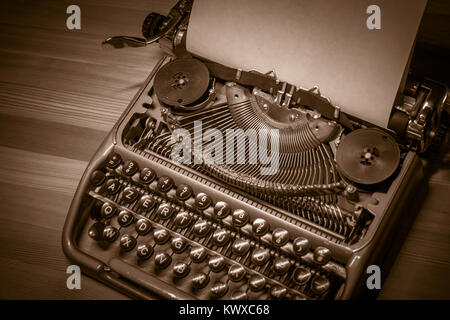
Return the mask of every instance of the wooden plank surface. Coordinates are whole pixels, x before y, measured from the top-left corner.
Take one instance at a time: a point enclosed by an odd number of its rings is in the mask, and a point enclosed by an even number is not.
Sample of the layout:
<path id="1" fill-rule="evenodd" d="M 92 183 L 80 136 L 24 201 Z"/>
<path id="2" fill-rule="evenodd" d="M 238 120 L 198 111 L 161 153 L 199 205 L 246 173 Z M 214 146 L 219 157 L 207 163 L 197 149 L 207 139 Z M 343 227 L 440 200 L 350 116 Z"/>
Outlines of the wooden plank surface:
<path id="1" fill-rule="evenodd" d="M 166 13 L 176 1 L 113 0 L 95 1 L 76 1 L 82 11 L 82 30 L 70 31 L 65 28 L 66 8 L 73 2 L 50 0 L 43 1 L 5 0 L 0 5 L 0 299 L 124 299 L 123 295 L 87 277 L 82 277 L 82 290 L 67 290 L 65 268 L 70 264 L 61 250 L 61 231 L 71 201 L 81 175 L 92 155 L 127 105 L 162 54 L 157 46 L 116 50 L 104 48 L 99 44 L 106 36 L 122 34 L 139 35 L 142 22 L 149 11 Z M 415 221 L 383 287 L 380 298 L 393 299 L 450 299 L 450 211 L 450 156 L 432 159 L 428 194 Z M 436 46 L 441 50 L 450 47 L 447 37 L 436 36 L 436 32 L 445 33 L 450 10 L 445 1 L 433 1 L 429 7 L 419 39 L 420 43 Z M 432 71 L 446 81 L 449 73 Z"/>

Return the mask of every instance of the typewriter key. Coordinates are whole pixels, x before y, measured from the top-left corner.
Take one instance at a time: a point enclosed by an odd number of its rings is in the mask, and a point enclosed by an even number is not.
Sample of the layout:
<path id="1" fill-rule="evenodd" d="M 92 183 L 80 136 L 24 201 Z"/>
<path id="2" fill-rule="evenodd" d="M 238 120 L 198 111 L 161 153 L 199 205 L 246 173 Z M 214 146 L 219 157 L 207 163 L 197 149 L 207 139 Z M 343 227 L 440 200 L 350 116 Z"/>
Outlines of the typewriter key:
<path id="1" fill-rule="evenodd" d="M 228 203 L 222 201 L 218 201 L 220 202 L 217 202 L 214 208 L 214 213 L 217 218 L 222 219 L 223 219 L 229 215 L 231 211 L 231 208 Z"/>
<path id="2" fill-rule="evenodd" d="M 174 182 L 170 177 L 166 176 L 163 176 L 158 179 L 157 188 L 162 192 L 167 192 L 174 186 Z"/>
<path id="3" fill-rule="evenodd" d="M 200 193 L 196 195 L 195 200 L 195 204 L 198 209 L 203 210 L 207 208 L 211 203 L 211 199 L 207 194 L 203 193 Z"/>
<path id="4" fill-rule="evenodd" d="M 270 258 L 270 252 L 266 249 L 260 248 L 256 248 L 255 250 L 254 248 L 251 258 L 251 260 L 255 265 L 260 266 L 265 264 Z"/>
<path id="5" fill-rule="evenodd" d="M 192 218 L 188 212 L 182 212 L 178 213 L 174 220 L 176 225 L 181 228 L 183 229 L 189 226 L 192 220 Z"/>
<path id="6" fill-rule="evenodd" d="M 109 155 L 106 161 L 106 166 L 112 169 L 116 168 L 121 162 L 122 159 L 121 158 L 117 153 L 113 153 Z"/>
<path id="7" fill-rule="evenodd" d="M 171 263 L 172 259 L 170 255 L 165 252 L 160 252 L 162 253 L 158 253 L 155 257 L 155 265 L 160 269 L 164 269 L 168 267 Z"/>
<path id="8" fill-rule="evenodd" d="M 137 249 L 137 255 L 141 260 L 145 260 L 149 258 L 150 258 L 153 253 L 153 247 L 147 244 L 141 244 L 143 245 L 139 245 Z"/>
<path id="9" fill-rule="evenodd" d="M 101 185 L 105 180 L 105 175 L 102 171 L 98 170 L 95 170 L 91 175 L 90 180 L 92 184 L 92 185 L 97 186 Z"/>
<path id="10" fill-rule="evenodd" d="M 200 237 L 204 237 L 209 233 L 211 226 L 206 220 L 198 220 L 195 224 L 193 228 L 193 233 L 198 236 Z"/>
<path id="11" fill-rule="evenodd" d="M 125 175 L 130 176 L 134 175 L 138 170 L 139 169 L 138 165 L 135 161 L 131 160 L 127 160 L 124 165 L 122 169 L 122 171 Z"/>
<path id="12" fill-rule="evenodd" d="M 133 214 L 125 210 L 123 210 L 119 213 L 118 218 L 118 223 L 123 227 L 125 227 L 129 225 L 133 222 L 134 219 Z"/>
<path id="13" fill-rule="evenodd" d="M 230 234 L 227 230 L 218 228 L 220 229 L 218 229 L 216 230 L 213 235 L 213 240 L 216 245 L 220 247 L 226 245 L 228 242 L 230 238 Z"/>
<path id="14" fill-rule="evenodd" d="M 136 188 L 132 187 L 126 187 L 123 192 L 122 200 L 126 203 L 130 203 L 134 202 L 137 198 L 139 194 L 139 193 Z"/>
<path id="15" fill-rule="evenodd" d="M 108 179 L 105 186 L 106 186 L 106 191 L 109 195 L 113 195 L 117 193 L 120 189 L 121 185 L 119 181 L 116 179 Z"/>
<path id="16" fill-rule="evenodd" d="M 190 252 L 190 256 L 191 260 L 195 263 L 200 263 L 204 261 L 208 255 L 206 249 L 203 247 L 199 247 L 192 248 Z"/>
<path id="17" fill-rule="evenodd" d="M 176 194 L 176 195 L 179 200 L 184 201 L 188 199 L 192 196 L 193 192 L 192 188 L 189 186 L 185 184 L 181 184 L 177 187 Z"/>
<path id="18" fill-rule="evenodd" d="M 232 247 L 232 252 L 237 255 L 240 256 L 246 255 L 250 248 L 250 244 L 247 240 L 243 239 L 236 239 L 233 244 Z"/>
<path id="19" fill-rule="evenodd" d="M 268 232 L 270 228 L 270 227 L 269 223 L 265 220 L 260 218 L 258 218 L 254 220 L 252 227 L 253 233 L 257 236 L 262 236 Z"/>
<path id="20" fill-rule="evenodd" d="M 231 299 L 234 300 L 247 300 L 248 298 L 247 293 L 239 290 L 236 290 L 231 293 Z"/>
<path id="21" fill-rule="evenodd" d="M 88 233 L 89 237 L 90 237 L 94 240 L 99 241 L 103 239 L 103 234 L 105 227 L 105 225 L 101 222 L 96 222 L 89 228 Z"/>
<path id="22" fill-rule="evenodd" d="M 264 289 L 266 284 L 266 279 L 262 276 L 258 275 L 254 275 L 250 277 L 249 282 L 249 286 L 251 290 L 256 292 Z"/>
<path id="23" fill-rule="evenodd" d="M 298 256 L 302 256 L 309 252 L 311 246 L 309 240 L 303 237 L 297 237 L 293 242 L 293 249 L 294 253 Z"/>
<path id="24" fill-rule="evenodd" d="M 282 275 L 288 272 L 291 266 L 291 264 L 289 260 L 288 259 L 279 257 L 280 258 L 276 258 L 273 264 L 273 269 L 277 274 Z"/>
<path id="25" fill-rule="evenodd" d="M 170 236 L 170 235 L 167 230 L 163 229 L 157 229 L 159 230 L 155 230 L 153 234 L 154 236 L 154 240 L 157 244 L 162 245 L 166 243 L 169 240 Z"/>
<path id="26" fill-rule="evenodd" d="M 143 195 L 139 201 L 139 207 L 145 212 L 149 212 L 156 204 L 156 202 L 152 196 L 148 195 Z"/>
<path id="27" fill-rule="evenodd" d="M 237 209 L 239 210 L 235 210 L 232 215 L 232 220 L 234 225 L 240 227 L 244 226 L 249 220 L 249 214 L 245 211 L 242 209 Z"/>
<path id="28" fill-rule="evenodd" d="M 167 220 L 171 218 L 171 217 L 174 212 L 173 208 L 168 204 L 166 203 L 164 203 L 160 205 L 157 210 L 156 213 L 159 218 L 163 220 Z"/>
<path id="29" fill-rule="evenodd" d="M 224 257 L 222 256 L 217 255 L 212 257 L 209 260 L 208 265 L 213 272 L 219 272 L 224 268 L 226 263 Z"/>
<path id="30" fill-rule="evenodd" d="M 220 281 L 216 281 L 213 285 L 210 290 L 214 297 L 218 298 L 222 297 L 226 294 L 228 290 L 228 286 L 224 283 Z"/>
<path id="31" fill-rule="evenodd" d="M 156 177 L 156 173 L 153 169 L 149 168 L 145 167 L 147 168 L 143 168 L 140 174 L 140 181 L 145 184 L 148 184 L 152 182 Z"/>
<path id="32" fill-rule="evenodd" d="M 138 234 L 142 236 L 146 235 L 152 228 L 152 225 L 150 221 L 144 218 L 141 218 L 136 222 L 135 229 Z"/>
<path id="33" fill-rule="evenodd" d="M 237 264 L 233 264 L 229 269 L 228 272 L 228 276 L 232 282 L 237 282 L 241 281 L 244 277 L 246 273 L 246 272 L 243 266 Z"/>
<path id="34" fill-rule="evenodd" d="M 179 254 L 180 253 L 182 253 L 187 247 L 187 243 L 183 238 L 179 237 L 176 237 L 172 239 L 171 246 L 172 251 Z"/>
<path id="35" fill-rule="evenodd" d="M 318 246 L 314 251 L 314 261 L 318 264 L 322 265 L 328 263 L 330 260 L 332 256 L 332 254 L 330 250 L 327 248 Z"/>
<path id="36" fill-rule="evenodd" d="M 289 240 L 289 233 L 287 230 L 279 228 L 277 228 L 273 231 L 272 236 L 272 243 L 276 246 L 280 247 L 285 245 Z"/>
<path id="37" fill-rule="evenodd" d="M 182 278 L 188 275 L 190 271 L 190 266 L 184 262 L 176 262 L 173 267 L 173 272 L 176 278 Z"/>
<path id="38" fill-rule="evenodd" d="M 303 285 L 308 282 L 311 277 L 311 272 L 307 269 L 304 267 L 299 267 L 294 270 L 293 277 L 294 282 L 295 282 L 300 285 Z"/>
<path id="39" fill-rule="evenodd" d="M 126 234 L 122 236 L 120 240 L 120 245 L 121 249 L 125 251 L 129 251 L 133 249 L 134 248 L 136 244 L 136 240 L 133 236 Z"/>
<path id="40" fill-rule="evenodd" d="M 287 294 L 287 290 L 286 288 L 279 285 L 275 285 L 270 288 L 270 297 L 277 300 L 280 300 L 285 298 Z"/>
<path id="41" fill-rule="evenodd" d="M 103 203 L 102 201 L 98 200 L 96 200 L 91 209 L 90 214 L 91 219 L 100 221 L 103 218 L 101 210 Z"/>
<path id="42" fill-rule="evenodd" d="M 328 279 L 325 276 L 321 275 L 323 276 L 318 276 L 314 278 L 311 285 L 311 289 L 317 294 L 321 294 L 327 291 L 330 287 L 330 283 Z"/>
<path id="43" fill-rule="evenodd" d="M 116 207 L 111 204 L 106 202 L 102 205 L 101 212 L 102 216 L 107 219 L 113 217 L 116 211 Z"/>
<path id="44" fill-rule="evenodd" d="M 196 289 L 201 289 L 205 287 L 208 284 L 209 280 L 209 276 L 202 272 L 200 272 L 193 276 L 192 281 L 192 286 Z"/>

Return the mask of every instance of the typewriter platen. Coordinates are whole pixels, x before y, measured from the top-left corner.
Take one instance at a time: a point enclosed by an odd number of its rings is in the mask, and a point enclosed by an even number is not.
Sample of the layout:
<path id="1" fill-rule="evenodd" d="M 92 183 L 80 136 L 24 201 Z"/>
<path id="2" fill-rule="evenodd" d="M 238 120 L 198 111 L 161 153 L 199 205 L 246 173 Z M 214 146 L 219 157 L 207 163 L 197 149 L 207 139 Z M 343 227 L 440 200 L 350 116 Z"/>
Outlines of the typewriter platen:
<path id="1" fill-rule="evenodd" d="M 63 250 L 84 272 L 129 295 L 136 298 L 199 299 L 345 299 L 357 297 L 364 289 L 366 268 L 381 259 L 421 177 L 421 166 L 418 155 L 444 135 L 445 128 L 440 122 L 448 88 L 431 80 L 408 77 L 403 105 L 393 107 L 389 130 L 379 128 L 343 112 L 319 92 L 318 88 L 303 89 L 277 79 L 274 75 L 235 69 L 191 55 L 184 47 L 192 2 L 183 0 L 172 9 L 167 17 L 152 12 L 143 24 L 144 39 L 129 37 L 108 38 L 109 43 L 124 41 L 144 46 L 157 41 L 168 54 L 159 62 L 90 163 L 80 183 L 69 212 L 63 234 Z"/>

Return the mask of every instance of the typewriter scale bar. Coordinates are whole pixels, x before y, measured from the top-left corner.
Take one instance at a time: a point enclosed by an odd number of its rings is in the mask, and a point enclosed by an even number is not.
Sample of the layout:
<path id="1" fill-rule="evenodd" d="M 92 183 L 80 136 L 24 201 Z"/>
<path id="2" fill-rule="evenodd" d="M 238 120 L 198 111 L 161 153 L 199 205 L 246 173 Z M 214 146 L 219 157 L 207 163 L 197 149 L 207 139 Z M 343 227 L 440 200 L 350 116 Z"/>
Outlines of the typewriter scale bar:
<path id="1" fill-rule="evenodd" d="M 81 264 L 86 272 L 134 297 L 147 298 L 154 296 L 171 299 L 219 299 L 245 298 L 252 299 L 318 299 L 351 297 L 370 255 L 382 242 L 369 241 L 381 236 L 377 228 L 382 224 L 388 224 L 388 219 L 398 215 L 398 211 L 392 209 L 399 204 L 389 197 L 402 186 L 402 178 L 414 171 L 417 161 L 414 153 L 409 153 L 397 180 L 386 194 L 379 194 L 381 204 L 373 208 L 377 214 L 364 239 L 353 245 L 344 244 L 342 236 L 236 190 L 190 169 L 176 165 L 151 152 L 137 152 L 130 150 L 122 142 L 122 134 L 135 115 L 146 110 L 144 106 L 153 100 L 148 94 L 151 90 L 155 73 L 170 58 L 164 58 L 159 63 L 96 154 L 85 172 L 71 207 L 63 235 L 65 253 Z M 214 212 L 214 205 L 225 202 L 231 207 L 227 218 L 218 217 Z M 178 186 L 185 186 L 191 195 L 186 199 L 177 194 Z M 264 234 L 255 234 L 254 224 L 268 225 Z M 141 176 L 145 172 L 152 182 L 143 183 Z M 233 212 L 244 213 L 242 219 L 233 219 Z M 276 243 L 278 235 L 284 236 L 281 247 Z M 113 154 L 117 154 L 109 168 L 107 164 Z M 144 232 L 139 230 L 147 224 L 152 226 Z M 154 171 L 143 171 L 147 167 Z"/>

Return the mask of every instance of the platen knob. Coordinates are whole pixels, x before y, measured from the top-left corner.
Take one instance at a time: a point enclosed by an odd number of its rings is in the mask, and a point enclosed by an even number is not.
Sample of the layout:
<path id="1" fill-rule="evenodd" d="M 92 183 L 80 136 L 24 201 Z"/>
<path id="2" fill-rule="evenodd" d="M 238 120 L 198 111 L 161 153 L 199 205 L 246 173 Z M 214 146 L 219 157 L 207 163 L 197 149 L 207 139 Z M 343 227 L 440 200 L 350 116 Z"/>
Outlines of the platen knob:
<path id="1" fill-rule="evenodd" d="M 142 34 L 146 39 L 151 38 L 158 34 L 163 27 L 164 22 L 166 18 L 166 17 L 160 14 L 152 12 L 148 15 L 147 16 L 144 21 L 142 27 Z"/>

